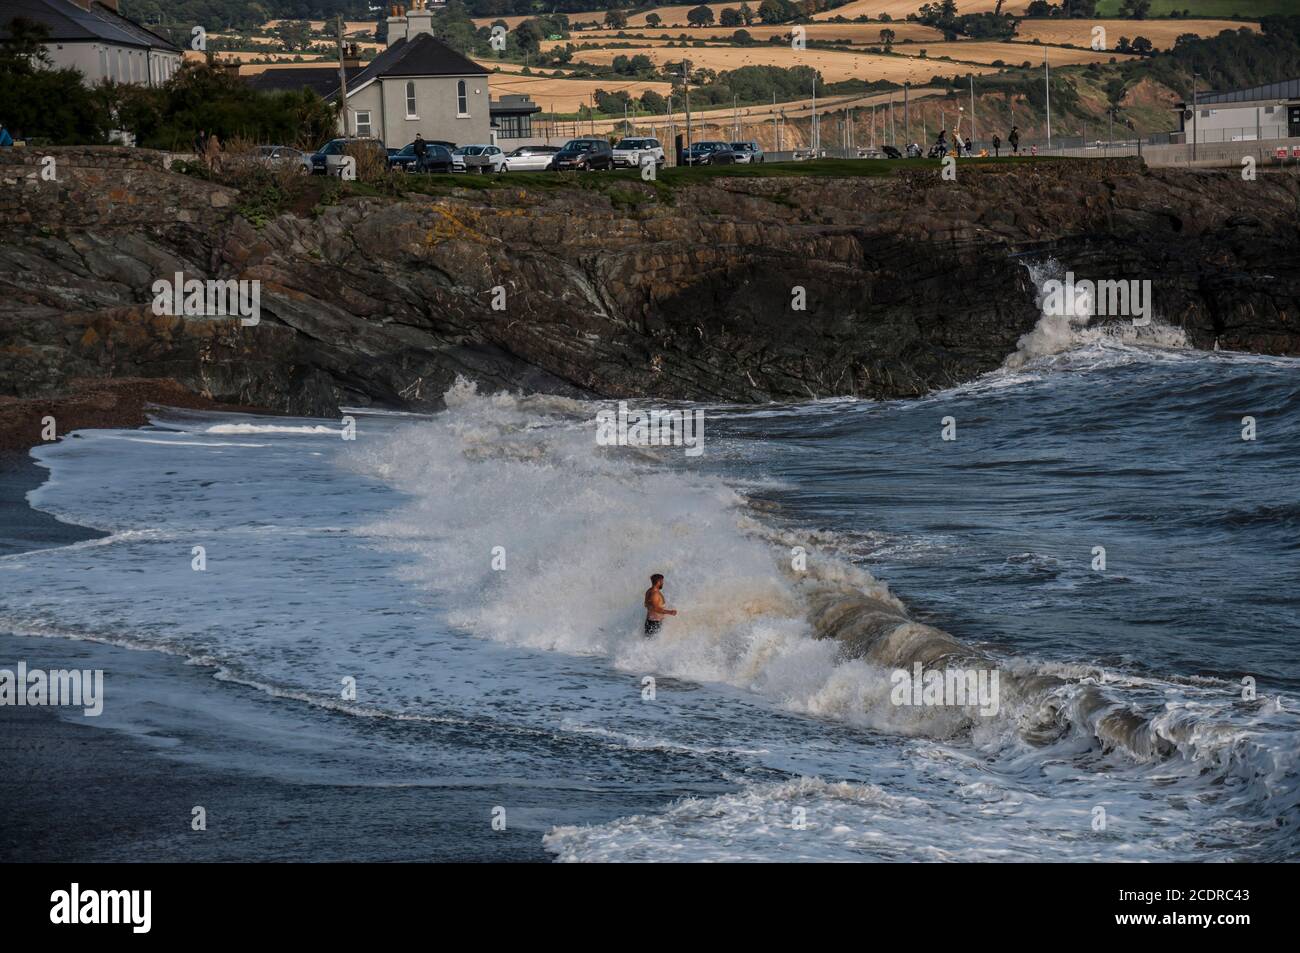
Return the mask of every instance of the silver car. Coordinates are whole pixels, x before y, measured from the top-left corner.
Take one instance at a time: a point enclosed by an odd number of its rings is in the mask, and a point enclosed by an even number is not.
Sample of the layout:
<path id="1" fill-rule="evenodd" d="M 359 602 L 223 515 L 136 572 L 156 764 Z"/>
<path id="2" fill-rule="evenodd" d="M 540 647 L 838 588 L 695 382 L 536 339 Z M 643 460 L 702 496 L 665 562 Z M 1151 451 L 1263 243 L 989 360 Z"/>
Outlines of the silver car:
<path id="1" fill-rule="evenodd" d="M 729 143 L 735 155 L 735 162 L 756 164 L 764 162 L 764 152 L 756 141 L 742 141 Z"/>

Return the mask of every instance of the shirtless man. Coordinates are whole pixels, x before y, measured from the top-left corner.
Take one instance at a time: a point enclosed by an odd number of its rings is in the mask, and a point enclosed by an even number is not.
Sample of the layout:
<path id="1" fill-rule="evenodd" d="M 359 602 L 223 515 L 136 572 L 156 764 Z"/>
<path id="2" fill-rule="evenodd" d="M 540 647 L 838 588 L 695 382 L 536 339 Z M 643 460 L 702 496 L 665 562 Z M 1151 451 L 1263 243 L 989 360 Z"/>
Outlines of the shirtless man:
<path id="1" fill-rule="evenodd" d="M 665 617 L 669 615 L 675 616 L 678 612 L 667 607 L 662 591 L 664 576 L 657 573 L 650 576 L 651 586 L 646 592 L 644 598 L 644 605 L 647 611 L 644 629 L 645 636 L 649 637 L 657 634 Z"/>

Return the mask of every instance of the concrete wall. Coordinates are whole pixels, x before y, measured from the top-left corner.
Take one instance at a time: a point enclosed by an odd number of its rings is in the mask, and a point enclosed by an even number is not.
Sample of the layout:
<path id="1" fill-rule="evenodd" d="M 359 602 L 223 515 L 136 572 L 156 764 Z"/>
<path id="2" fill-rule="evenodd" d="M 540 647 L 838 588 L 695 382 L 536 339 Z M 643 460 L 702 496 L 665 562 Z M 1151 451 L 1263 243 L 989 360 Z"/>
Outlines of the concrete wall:
<path id="1" fill-rule="evenodd" d="M 1142 151 L 1142 157 L 1149 166 L 1173 166 L 1215 168 L 1240 167 L 1244 156 L 1254 157 L 1258 168 L 1276 163 L 1275 150 L 1280 147 L 1285 147 L 1290 155 L 1293 149 L 1300 146 L 1300 137 L 1259 141 L 1218 143 L 1197 143 L 1196 160 L 1192 161 L 1190 144 L 1180 144 L 1156 146 L 1144 145 Z M 1286 164 L 1295 164 L 1297 160 L 1289 157 Z"/>

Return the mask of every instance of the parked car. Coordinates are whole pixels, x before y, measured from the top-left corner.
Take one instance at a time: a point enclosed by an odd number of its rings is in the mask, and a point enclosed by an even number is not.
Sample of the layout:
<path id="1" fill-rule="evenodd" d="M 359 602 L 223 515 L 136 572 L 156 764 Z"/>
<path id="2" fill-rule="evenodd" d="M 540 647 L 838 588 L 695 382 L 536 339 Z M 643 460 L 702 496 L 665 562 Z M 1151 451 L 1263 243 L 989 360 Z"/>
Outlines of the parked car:
<path id="1" fill-rule="evenodd" d="M 713 165 L 734 164 L 736 160 L 736 154 L 729 143 L 720 141 L 701 141 L 693 144 L 685 153 L 684 157 L 686 165 Z"/>
<path id="2" fill-rule="evenodd" d="M 460 147 L 452 153 L 456 171 L 470 171 L 484 173 L 488 172 L 497 173 L 505 171 L 505 155 L 498 146 L 487 144 L 471 144 Z"/>
<path id="3" fill-rule="evenodd" d="M 648 158 L 652 157 L 656 167 L 662 167 L 665 161 L 665 152 L 659 141 L 653 138 L 624 138 L 614 146 L 612 152 L 614 165 L 637 168 Z"/>
<path id="4" fill-rule="evenodd" d="M 569 141 L 553 158 L 551 167 L 554 171 L 612 169 L 614 164 L 613 153 L 608 141 L 600 138 L 578 138 Z"/>
<path id="5" fill-rule="evenodd" d="M 450 151 L 442 145 L 426 142 L 426 150 L 423 168 L 419 167 L 413 142 L 396 151 L 390 150 L 389 161 L 390 168 L 397 171 L 414 172 L 449 173 L 453 171 L 453 158 Z"/>
<path id="6" fill-rule="evenodd" d="M 258 147 L 257 156 L 263 163 L 275 167 L 293 167 L 298 171 L 308 174 L 311 170 L 310 157 L 301 150 L 287 146 L 271 145 Z"/>
<path id="7" fill-rule="evenodd" d="M 524 146 L 515 149 L 505 156 L 505 166 L 508 171 L 542 171 L 548 169 L 555 154 L 559 152 L 559 147 L 549 146 Z"/>
<path id="8" fill-rule="evenodd" d="M 371 138 L 336 138 L 321 146 L 310 158 L 313 174 L 340 175 L 347 150 L 373 150 L 386 164 L 388 160 L 388 152 L 381 140 Z"/>
<path id="9" fill-rule="evenodd" d="M 729 144 L 735 156 L 735 162 L 745 164 L 755 164 L 764 162 L 765 154 L 756 141 L 733 142 Z"/>

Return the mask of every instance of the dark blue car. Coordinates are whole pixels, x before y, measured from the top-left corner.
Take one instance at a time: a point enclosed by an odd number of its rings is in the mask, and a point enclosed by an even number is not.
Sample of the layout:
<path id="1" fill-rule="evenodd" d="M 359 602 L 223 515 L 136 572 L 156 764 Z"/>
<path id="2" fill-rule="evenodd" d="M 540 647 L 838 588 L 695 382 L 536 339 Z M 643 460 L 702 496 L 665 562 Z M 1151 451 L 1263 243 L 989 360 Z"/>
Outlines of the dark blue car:
<path id="1" fill-rule="evenodd" d="M 423 172 L 450 173 L 453 169 L 453 160 L 450 150 L 443 144 L 426 142 L 426 153 L 422 167 L 418 162 L 413 142 L 400 149 L 389 154 L 389 165 L 391 169 L 407 172 Z"/>

